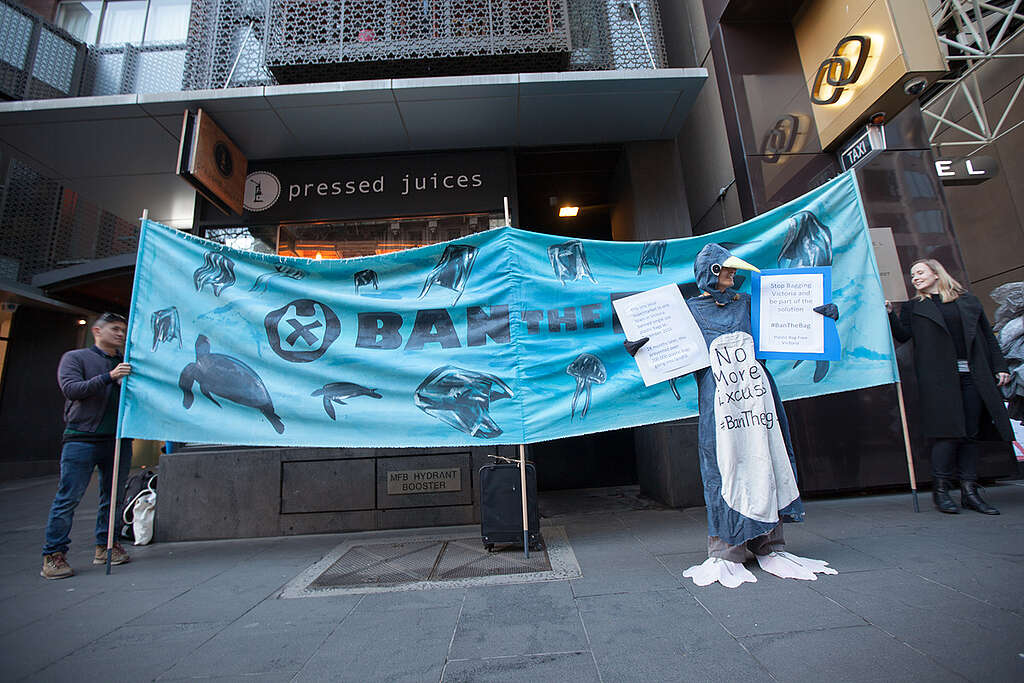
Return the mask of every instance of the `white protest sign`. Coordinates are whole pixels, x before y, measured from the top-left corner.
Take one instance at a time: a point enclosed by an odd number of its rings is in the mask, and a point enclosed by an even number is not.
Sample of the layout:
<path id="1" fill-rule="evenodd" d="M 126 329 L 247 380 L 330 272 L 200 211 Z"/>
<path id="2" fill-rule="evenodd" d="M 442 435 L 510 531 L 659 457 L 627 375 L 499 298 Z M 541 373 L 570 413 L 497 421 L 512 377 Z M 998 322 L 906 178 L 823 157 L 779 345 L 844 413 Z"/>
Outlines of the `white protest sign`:
<path id="1" fill-rule="evenodd" d="M 888 227 L 869 228 L 870 237 L 876 260 L 885 300 L 900 302 L 909 300 L 902 269 L 896 249 L 892 229 Z"/>
<path id="2" fill-rule="evenodd" d="M 650 340 L 636 354 L 635 359 L 646 387 L 707 367 L 710 363 L 704 338 L 677 285 L 670 284 L 616 300 L 612 302 L 627 339 L 637 340 L 647 336 Z"/>
<path id="3" fill-rule="evenodd" d="M 820 354 L 825 353 L 825 317 L 812 310 L 825 303 L 825 276 L 820 272 L 803 273 L 790 269 L 782 271 L 765 271 L 760 274 L 760 290 L 758 300 L 758 352 L 765 353 Z"/>

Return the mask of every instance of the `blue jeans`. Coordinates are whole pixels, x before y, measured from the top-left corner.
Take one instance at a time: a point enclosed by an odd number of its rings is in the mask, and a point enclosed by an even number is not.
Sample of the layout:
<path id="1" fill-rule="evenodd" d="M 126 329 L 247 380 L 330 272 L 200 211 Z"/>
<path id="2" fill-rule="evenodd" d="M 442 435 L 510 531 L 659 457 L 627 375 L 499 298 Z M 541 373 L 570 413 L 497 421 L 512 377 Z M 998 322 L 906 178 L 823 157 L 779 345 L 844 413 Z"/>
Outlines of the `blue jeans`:
<path id="1" fill-rule="evenodd" d="M 114 439 L 101 442 L 68 441 L 64 444 L 61 455 L 59 487 L 49 513 L 43 550 L 44 555 L 59 552 L 67 552 L 74 513 L 89 484 L 94 468 L 99 468 L 99 507 L 95 526 L 96 544 L 106 546 L 108 533 L 114 456 Z M 117 514 L 114 519 L 119 519 L 124 500 L 124 486 L 131 467 L 131 439 L 122 439 L 121 456 L 118 477 Z"/>

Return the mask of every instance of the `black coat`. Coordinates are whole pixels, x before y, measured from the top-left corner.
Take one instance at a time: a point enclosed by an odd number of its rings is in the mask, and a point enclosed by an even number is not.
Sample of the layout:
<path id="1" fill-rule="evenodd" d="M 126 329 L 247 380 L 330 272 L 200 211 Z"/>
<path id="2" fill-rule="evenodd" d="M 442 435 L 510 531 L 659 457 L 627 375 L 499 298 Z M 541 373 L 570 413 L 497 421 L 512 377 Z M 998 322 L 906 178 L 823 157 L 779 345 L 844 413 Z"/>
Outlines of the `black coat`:
<path id="1" fill-rule="evenodd" d="M 933 438 L 961 438 L 966 436 L 965 417 L 956 362 L 957 356 L 954 343 L 938 305 L 930 299 L 903 302 L 898 318 L 894 313 L 889 316 L 893 335 L 900 343 L 914 339 L 914 360 L 925 436 Z M 981 438 L 1013 441 L 1013 435 L 1001 393 L 996 384 L 995 373 L 1009 371 L 979 300 L 970 293 L 964 293 L 955 301 L 962 321 L 972 380 L 986 408 L 989 420 L 983 424 Z"/>

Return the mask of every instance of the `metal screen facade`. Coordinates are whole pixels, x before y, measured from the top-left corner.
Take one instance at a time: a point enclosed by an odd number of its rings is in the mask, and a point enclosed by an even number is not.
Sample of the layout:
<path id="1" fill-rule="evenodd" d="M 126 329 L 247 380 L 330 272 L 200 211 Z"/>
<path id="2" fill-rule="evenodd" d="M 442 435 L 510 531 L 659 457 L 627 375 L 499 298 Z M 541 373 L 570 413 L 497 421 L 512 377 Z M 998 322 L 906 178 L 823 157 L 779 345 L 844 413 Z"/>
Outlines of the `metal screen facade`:
<path id="1" fill-rule="evenodd" d="M 0 0 L 0 99 L 17 100 L 180 91 L 341 80 L 548 71 L 664 68 L 666 60 L 658 0 L 192 0 L 187 41 L 88 45 L 9 0 Z M 110 214 L 14 158 L 0 157 L 0 277 L 29 282 L 33 274 L 135 250 L 138 227 Z"/>

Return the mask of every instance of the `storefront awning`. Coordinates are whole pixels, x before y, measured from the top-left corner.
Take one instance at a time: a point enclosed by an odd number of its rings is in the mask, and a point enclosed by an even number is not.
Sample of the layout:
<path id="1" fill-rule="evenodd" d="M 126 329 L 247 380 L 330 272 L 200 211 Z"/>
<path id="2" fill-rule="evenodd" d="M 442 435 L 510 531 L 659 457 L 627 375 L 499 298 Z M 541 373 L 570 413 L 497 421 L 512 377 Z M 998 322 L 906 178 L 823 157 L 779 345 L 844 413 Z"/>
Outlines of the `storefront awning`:
<path id="1" fill-rule="evenodd" d="M 194 190 L 174 174 L 183 110 L 204 108 L 251 159 L 368 155 L 397 152 L 608 143 L 675 138 L 684 122 L 707 75 L 705 68 L 512 74 L 324 83 L 0 103 L 0 140 L 48 176 L 59 179 L 91 201 L 130 221 L 148 209 L 150 218 L 179 227 L 192 225 Z"/>

